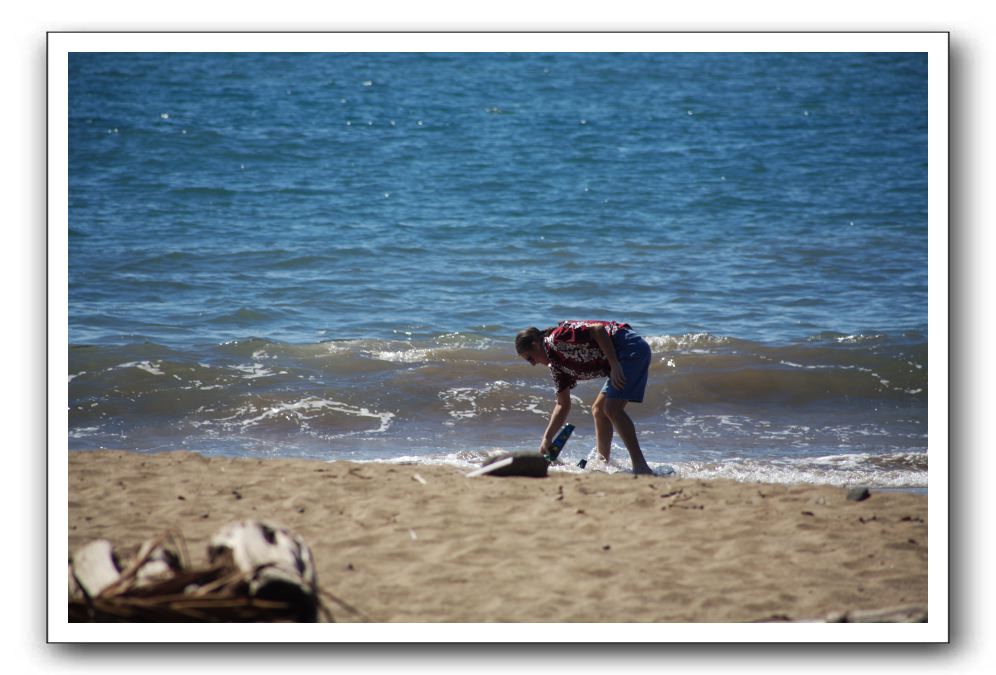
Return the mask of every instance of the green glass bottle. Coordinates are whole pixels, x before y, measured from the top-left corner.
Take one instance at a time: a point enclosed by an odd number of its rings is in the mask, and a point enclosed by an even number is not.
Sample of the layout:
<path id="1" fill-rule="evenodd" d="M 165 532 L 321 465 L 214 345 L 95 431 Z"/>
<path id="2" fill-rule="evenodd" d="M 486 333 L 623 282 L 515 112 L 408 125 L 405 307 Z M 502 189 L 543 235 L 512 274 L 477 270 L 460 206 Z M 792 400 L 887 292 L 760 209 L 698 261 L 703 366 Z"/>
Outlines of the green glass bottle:
<path id="1" fill-rule="evenodd" d="M 551 463 L 556 460 L 570 436 L 575 428 L 573 424 L 567 423 L 561 430 L 553 441 L 549 452 L 546 456 L 547 460 Z"/>

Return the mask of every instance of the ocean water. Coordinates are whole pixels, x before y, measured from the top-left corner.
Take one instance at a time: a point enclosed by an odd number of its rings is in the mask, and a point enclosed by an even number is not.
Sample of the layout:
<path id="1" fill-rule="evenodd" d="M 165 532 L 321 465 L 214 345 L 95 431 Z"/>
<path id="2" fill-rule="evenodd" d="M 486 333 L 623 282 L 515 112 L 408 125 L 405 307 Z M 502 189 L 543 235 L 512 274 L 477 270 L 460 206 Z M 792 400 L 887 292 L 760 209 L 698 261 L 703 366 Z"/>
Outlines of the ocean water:
<path id="1" fill-rule="evenodd" d="M 69 59 L 69 446 L 72 451 L 106 447 L 151 452 L 182 447 L 211 455 L 477 464 L 488 452 L 537 448 L 554 396 L 549 374 L 516 358 L 512 341 L 518 329 L 570 319 L 609 319 L 631 323 L 653 345 L 654 357 L 646 403 L 629 406 L 651 467 L 669 465 L 684 476 L 918 488 L 927 486 L 927 62 L 925 54 L 281 54 L 73 53 Z M 602 383 L 580 384 L 570 419 L 578 428 L 562 456 L 568 471 L 595 447 L 588 407 Z M 628 454 L 618 441 L 606 471 L 628 469 Z"/>

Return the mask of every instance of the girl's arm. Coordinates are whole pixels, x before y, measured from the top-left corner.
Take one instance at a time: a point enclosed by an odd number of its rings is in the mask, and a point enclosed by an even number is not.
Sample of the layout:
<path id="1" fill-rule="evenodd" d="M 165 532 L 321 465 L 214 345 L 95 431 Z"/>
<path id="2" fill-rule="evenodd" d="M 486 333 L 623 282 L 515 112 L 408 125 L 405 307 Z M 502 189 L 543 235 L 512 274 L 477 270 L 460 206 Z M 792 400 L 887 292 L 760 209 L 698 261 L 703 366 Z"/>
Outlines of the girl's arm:
<path id="1" fill-rule="evenodd" d="M 625 376 L 620 364 L 611 338 L 604 326 L 593 326 L 590 330 L 597 345 L 605 355 L 608 361 L 610 368 L 610 380 L 616 389 L 622 389 L 625 385 Z"/>
<path id="2" fill-rule="evenodd" d="M 560 429 L 565 423 L 569 413 L 571 405 L 571 400 L 570 389 L 568 388 L 558 392 L 556 396 L 556 403 L 551 414 L 550 419 L 542 440 L 539 450 L 541 454 L 548 454 L 552 443 Z"/>

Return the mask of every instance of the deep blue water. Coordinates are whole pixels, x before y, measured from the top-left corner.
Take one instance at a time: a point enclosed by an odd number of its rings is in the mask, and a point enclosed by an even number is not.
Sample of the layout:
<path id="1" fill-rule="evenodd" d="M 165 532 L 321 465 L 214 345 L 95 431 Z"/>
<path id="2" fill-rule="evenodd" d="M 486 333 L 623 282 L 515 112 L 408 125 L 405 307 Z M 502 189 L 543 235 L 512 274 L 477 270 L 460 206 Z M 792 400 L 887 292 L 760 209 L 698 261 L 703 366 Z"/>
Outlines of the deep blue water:
<path id="1" fill-rule="evenodd" d="M 485 442 L 533 447 L 543 425 L 527 388 L 545 383 L 538 371 L 522 370 L 510 344 L 516 330 L 569 318 L 604 318 L 629 322 L 655 341 L 657 400 L 643 421 L 655 457 L 703 462 L 723 452 L 773 460 L 804 451 L 818 456 L 926 453 L 927 231 L 927 58 L 920 54 L 76 54 L 69 59 L 69 298 L 71 447 L 191 447 L 207 452 L 335 455 L 335 439 L 348 438 L 346 450 L 362 457 L 395 456 L 405 444 L 419 456 Z M 804 393 L 786 400 L 766 393 L 787 369 L 807 374 Z M 502 389 L 503 405 L 452 414 L 464 389 L 471 398 Z M 772 424 L 778 429 L 823 429 L 785 443 L 758 441 Z M 683 438 L 673 417 L 682 421 L 734 417 L 751 423 L 696 426 Z M 685 372 L 677 343 L 716 357 Z M 862 441 L 840 429 L 864 424 L 876 429 Z M 718 369 L 722 383 L 707 397 L 697 395 Z M 825 388 L 828 369 L 847 380 L 847 386 Z M 745 372 L 753 393 L 737 395 L 735 384 Z M 873 416 L 883 391 L 890 417 Z M 275 427 L 276 409 L 297 411 Z M 523 420 L 506 414 L 517 407 L 530 412 Z M 333 368 L 327 355 L 350 354 Z M 231 414 L 238 428 L 217 429 Z M 439 349 L 471 350 L 465 359 Z"/>

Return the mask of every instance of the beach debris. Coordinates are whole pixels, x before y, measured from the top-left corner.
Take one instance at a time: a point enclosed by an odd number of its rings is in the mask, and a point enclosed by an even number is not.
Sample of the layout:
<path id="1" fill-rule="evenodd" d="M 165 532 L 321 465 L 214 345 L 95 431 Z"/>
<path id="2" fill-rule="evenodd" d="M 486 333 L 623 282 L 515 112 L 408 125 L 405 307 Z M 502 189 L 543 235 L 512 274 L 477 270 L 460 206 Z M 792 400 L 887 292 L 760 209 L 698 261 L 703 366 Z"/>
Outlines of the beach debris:
<path id="1" fill-rule="evenodd" d="M 152 621 L 205 622 L 315 622 L 321 616 L 330 621 L 335 621 L 322 599 L 327 597 L 367 621 L 361 612 L 318 586 L 312 553 L 303 540 L 287 530 L 262 522 L 247 520 L 227 524 L 212 536 L 207 550 L 208 565 L 191 566 L 182 535 L 171 530 L 143 543 L 124 568 L 119 561 L 129 559 L 116 552 L 108 540 L 91 541 L 75 552 L 70 563 L 69 621 L 133 622 Z"/>
<path id="2" fill-rule="evenodd" d="M 248 590 L 251 597 L 286 602 L 295 608 L 304 621 L 313 620 L 317 607 L 317 578 L 310 548 L 298 537 L 287 530 L 254 520 L 246 520 L 226 525 L 211 538 L 208 549 L 209 562 L 229 567 L 233 565 L 248 579 Z"/>
<path id="3" fill-rule="evenodd" d="M 687 504 L 681 503 L 689 501 L 695 498 L 697 494 L 685 494 L 683 488 L 677 488 L 679 489 L 660 495 L 660 498 L 665 499 L 664 505 L 661 508 L 661 510 L 667 510 L 673 508 L 678 508 L 686 510 L 704 510 L 704 505 L 698 504 Z"/>
<path id="4" fill-rule="evenodd" d="M 660 510 L 666 510 L 675 507 L 686 509 L 702 509 L 702 505 L 688 505 L 680 504 L 694 498 L 695 494 L 685 494 L 683 488 L 679 488 L 660 495 L 660 498 L 666 500 Z"/>
<path id="5" fill-rule="evenodd" d="M 928 611 L 926 607 L 915 605 L 869 610 L 857 610 L 835 611 L 819 618 L 797 619 L 785 614 L 774 614 L 757 622 L 831 623 L 925 623 L 928 619 Z"/>
<path id="6" fill-rule="evenodd" d="M 421 476 L 417 473 L 416 473 L 412 475 L 412 479 L 419 483 L 423 485 L 427 485 L 427 481 Z"/>
<path id="7" fill-rule="evenodd" d="M 181 555 L 178 549 L 161 540 L 147 540 L 140 546 L 136 559 L 140 563 L 135 572 L 136 586 L 146 586 L 154 584 L 180 571 L 182 567 Z"/>
<path id="8" fill-rule="evenodd" d="M 414 529 L 409 528 L 409 534 L 412 541 L 417 541 L 418 539 L 417 533 L 416 533 Z"/>
<path id="9" fill-rule="evenodd" d="M 70 570 L 70 580 L 71 592 L 75 588 L 90 596 L 97 595 L 120 579 L 120 565 L 114 553 L 111 542 L 102 539 L 90 542 L 77 551 L 73 558 L 73 563 Z"/>
<path id="10" fill-rule="evenodd" d="M 536 453 L 520 452 L 500 453 L 488 458 L 482 467 L 467 474 L 466 477 L 477 477 L 483 475 L 505 477 L 509 476 L 542 477 L 547 477 L 549 463 L 545 457 Z"/>
<path id="11" fill-rule="evenodd" d="M 466 477 L 471 478 L 498 472 L 499 470 L 509 466 L 513 463 L 513 458 L 509 457 L 487 463 L 480 468 L 466 474 Z"/>
<path id="12" fill-rule="evenodd" d="M 908 606 L 874 610 L 852 610 L 844 612 L 829 614 L 826 618 L 826 622 L 831 623 L 925 623 L 928 619 L 928 613 L 927 608 L 920 606 Z"/>
<path id="13" fill-rule="evenodd" d="M 111 543 L 106 540 L 97 540 L 84 545 L 74 554 L 70 567 L 70 599 L 86 600 L 96 597 L 113 596 L 128 588 L 140 589 L 154 585 L 179 571 L 182 565 L 179 550 L 175 545 L 166 545 L 167 537 L 162 535 L 159 539 L 143 542 L 137 554 L 128 566 L 122 569 L 118 556 L 113 550 Z"/>
<path id="14" fill-rule="evenodd" d="M 862 487 L 855 487 L 850 489 L 847 494 L 847 500 L 852 501 L 863 501 L 871 496 L 869 488 L 861 486 Z"/>

